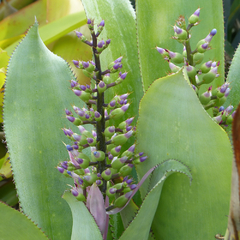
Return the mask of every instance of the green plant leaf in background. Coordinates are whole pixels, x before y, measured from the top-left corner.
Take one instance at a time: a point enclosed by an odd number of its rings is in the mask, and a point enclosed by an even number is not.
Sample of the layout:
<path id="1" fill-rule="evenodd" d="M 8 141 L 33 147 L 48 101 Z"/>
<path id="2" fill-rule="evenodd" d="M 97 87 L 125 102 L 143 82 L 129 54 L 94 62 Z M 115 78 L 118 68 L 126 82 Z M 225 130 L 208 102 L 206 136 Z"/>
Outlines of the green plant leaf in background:
<path id="1" fill-rule="evenodd" d="M 0 202 L 0 210 L 1 214 L 0 223 L 0 239 L 3 240 L 11 240 L 15 239 L 22 240 L 46 240 L 48 239 L 40 229 L 32 222 L 25 216 L 21 213 L 14 209 L 13 209 L 5 204 Z M 8 224 L 5 223 L 7 222 Z"/>
<path id="2" fill-rule="evenodd" d="M 138 64 L 136 35 L 135 18 L 135 13 L 129 1 L 127 0 L 120 1 L 102 0 L 96 0 L 90 1 L 86 0 L 82 0 L 82 2 L 86 12 L 87 18 L 92 18 L 97 25 L 103 18 L 105 21 L 105 26 L 103 31 L 101 34 L 101 38 L 106 39 L 111 38 L 111 43 L 107 49 L 100 55 L 102 70 L 106 69 L 109 63 L 117 59 L 118 57 L 123 56 L 123 61 L 122 59 L 123 67 L 122 72 L 127 71 L 128 73 L 126 80 L 120 85 L 106 91 L 106 101 L 110 101 L 117 93 L 122 94 L 128 92 L 132 94 L 128 98 L 132 102 L 126 114 L 126 117 L 131 116 L 137 116 L 138 112 L 137 111 L 139 102 L 143 94 L 140 73 Z"/>
<path id="3" fill-rule="evenodd" d="M 130 239 L 133 240 L 138 240 L 141 236 L 141 240 L 145 240 L 149 239 L 149 234 L 155 212 L 157 208 L 162 189 L 165 179 L 169 176 L 175 172 L 180 172 L 188 176 L 190 180 L 192 179 L 191 174 L 186 166 L 179 162 L 172 159 L 170 159 L 157 166 L 150 178 L 149 190 L 145 189 L 147 194 L 142 196 L 144 196 L 144 200 L 137 214 L 133 220 L 126 229 L 125 231 L 119 239 L 120 240 Z M 160 238 L 155 238 L 158 239 Z"/>
<path id="4" fill-rule="evenodd" d="M 157 46 L 175 51 L 182 52 L 182 45 L 175 40 L 169 38 L 175 34 L 172 28 L 180 14 L 183 15 L 186 20 L 199 7 L 201 7 L 200 20 L 200 24 L 192 29 L 191 44 L 192 50 L 194 50 L 197 42 L 201 39 L 205 38 L 213 28 L 217 28 L 217 34 L 213 39 L 211 43 L 213 49 L 205 54 L 205 59 L 207 62 L 211 56 L 211 58 L 221 62 L 219 69 L 220 76 L 215 82 L 214 87 L 222 85 L 224 81 L 224 37 L 223 18 L 222 1 L 214 0 L 209 2 L 208 0 L 194 1 L 179 0 L 170 2 L 166 0 L 160 1 L 155 0 L 151 1 L 139 0 L 136 3 L 137 27 L 137 31 L 140 65 L 144 90 L 146 90 L 155 79 L 165 76 L 169 69 L 168 64 L 157 51 L 155 48 Z"/>
<path id="5" fill-rule="evenodd" d="M 153 223 L 152 228 L 156 239 L 176 239 L 181 240 L 192 239 L 197 240 L 208 239 L 212 239 L 215 234 L 219 233 L 224 234 L 226 229 L 229 206 L 232 156 L 231 146 L 227 135 L 221 127 L 219 126 L 210 118 L 201 105 L 194 91 L 184 78 L 182 71 L 175 74 L 156 80 L 147 91 L 140 103 L 139 118 L 137 126 L 137 147 L 150 158 L 136 169 L 141 179 L 147 170 L 168 158 L 175 159 L 179 159 L 191 169 L 193 180 L 190 188 L 186 178 L 180 177 L 178 173 L 171 176 L 165 182 L 157 211 Z M 143 194 L 148 185 L 147 180 L 141 192 Z"/>
<path id="6" fill-rule="evenodd" d="M 62 142 L 67 139 L 63 133 L 61 128 L 70 126 L 69 122 L 64 116 L 64 109 L 70 107 L 73 103 L 82 107 L 83 105 L 77 96 L 74 95 L 69 88 L 70 80 L 75 78 L 64 60 L 50 52 L 43 43 L 39 36 L 38 32 L 37 23 L 35 23 L 26 36 L 17 48 L 11 58 L 8 68 L 5 97 L 4 114 L 4 125 L 9 152 L 21 208 L 32 220 L 36 222 L 51 239 L 65 240 L 70 238 L 72 221 L 70 209 L 65 201 L 60 197 L 66 188 L 66 183 L 73 183 L 62 176 L 56 169 L 57 164 L 68 157 L 68 155 Z"/>

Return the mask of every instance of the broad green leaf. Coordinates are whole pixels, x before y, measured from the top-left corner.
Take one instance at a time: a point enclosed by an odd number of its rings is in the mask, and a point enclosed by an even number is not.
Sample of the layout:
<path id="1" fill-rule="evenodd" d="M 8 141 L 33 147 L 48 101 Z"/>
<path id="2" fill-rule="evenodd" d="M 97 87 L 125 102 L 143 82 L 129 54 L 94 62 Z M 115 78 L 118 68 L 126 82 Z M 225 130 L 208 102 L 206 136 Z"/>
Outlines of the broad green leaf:
<path id="1" fill-rule="evenodd" d="M 67 204 L 61 197 L 62 194 L 66 188 L 66 183 L 73 183 L 72 179 L 68 179 L 60 174 L 56 168 L 59 162 L 68 159 L 68 154 L 62 141 L 67 142 L 67 138 L 63 133 L 61 128 L 74 126 L 63 116 L 65 115 L 64 108 L 70 108 L 72 103 L 81 108 L 83 105 L 77 96 L 73 94 L 70 88 L 70 80 L 75 79 L 67 64 L 64 60 L 50 52 L 43 43 L 39 36 L 38 32 L 37 23 L 35 23 L 13 54 L 8 67 L 8 73 L 6 81 L 6 86 L 4 108 L 4 125 L 13 172 L 21 206 L 24 212 L 36 222 L 51 239 L 65 240 L 70 238 L 71 230 L 71 214 Z M 75 127 L 74 131 L 79 129 Z"/>
<path id="2" fill-rule="evenodd" d="M 73 221 L 71 240 L 85 239 L 89 239 L 90 238 L 96 240 L 101 240 L 103 239 L 100 231 L 93 217 L 88 210 L 84 203 L 77 200 L 70 192 L 71 191 L 65 191 L 65 192 L 62 198 L 66 200 L 68 204 L 71 209 Z"/>
<path id="3" fill-rule="evenodd" d="M 11 240 L 15 239 L 22 240 L 44 240 L 48 239 L 34 223 L 23 214 L 16 210 L 10 207 L 5 204 L 0 202 L 0 210 L 1 214 L 0 223 L 0 239 L 3 240 Z"/>
<path id="4" fill-rule="evenodd" d="M 172 26 L 174 25 L 178 17 L 181 15 L 185 16 L 186 21 L 199 6 L 201 8 L 200 19 L 200 24 L 192 29 L 191 40 L 191 44 L 192 50 L 194 50 L 197 42 L 206 37 L 209 32 L 214 28 L 216 28 L 218 32 L 211 42 L 212 50 L 205 53 L 205 60 L 213 59 L 221 62 L 219 69 L 220 77 L 215 80 L 214 86 L 219 86 L 224 80 L 224 42 L 223 19 L 222 1 L 216 0 L 199 0 L 195 1 L 187 0 L 181 0 L 169 2 L 168 0 L 164 0 L 160 1 L 156 0 L 149 1 L 141 0 L 136 1 L 137 29 L 140 65 L 143 82 L 144 90 L 147 90 L 151 83 L 157 78 L 165 76 L 169 70 L 168 64 L 157 51 L 155 48 L 156 46 L 169 49 L 175 52 L 182 52 L 183 48 L 181 44 L 171 38 L 174 34 Z"/>
<path id="5" fill-rule="evenodd" d="M 155 169 L 150 178 L 150 183 L 149 188 L 150 190 L 144 198 L 144 200 L 136 216 L 133 220 L 129 225 L 119 240 L 131 239 L 132 240 L 137 240 L 141 237 L 141 240 L 145 240 L 149 239 L 149 233 L 154 217 L 158 204 L 162 189 L 163 184 L 166 178 L 170 175 L 175 172 L 181 172 L 187 175 L 191 180 L 191 174 L 186 166 L 179 162 L 175 160 L 170 159 L 170 160 L 164 162 Z"/>
<path id="6" fill-rule="evenodd" d="M 111 39 L 111 42 L 109 46 L 100 56 L 102 71 L 103 71 L 107 68 L 108 64 L 117 59 L 118 57 L 123 56 L 122 64 L 123 63 L 122 72 L 126 71 L 129 73 L 123 83 L 116 87 L 110 89 L 106 91 L 107 99 L 106 97 L 106 102 L 110 100 L 117 94 L 123 94 L 127 92 L 131 93 L 130 97 L 131 105 L 126 113 L 126 117 L 138 116 L 137 108 L 138 109 L 139 102 L 143 94 L 141 80 L 138 64 L 136 33 L 135 18 L 135 13 L 129 1 L 127 0 L 118 1 L 106 0 L 95 0 L 91 1 L 87 0 L 81 0 L 85 9 L 87 17 L 94 19 L 96 26 L 103 18 L 105 21 L 105 26 L 103 31 L 100 36 L 101 39 Z"/>
<path id="7" fill-rule="evenodd" d="M 208 239 L 212 239 L 215 234 L 219 233 L 224 234 L 226 229 L 227 220 L 226 216 L 229 210 L 230 186 L 232 154 L 230 142 L 225 131 L 212 120 L 203 108 L 191 87 L 184 78 L 182 71 L 177 73 L 157 80 L 153 83 L 144 96 L 140 104 L 139 117 L 137 128 L 137 146 L 138 150 L 144 152 L 149 158 L 137 167 L 137 171 L 141 179 L 147 170 L 168 158 L 180 160 L 190 168 L 193 179 L 191 188 L 186 178 L 182 178 L 179 174 L 175 174 L 169 177 L 165 182 L 157 211 L 153 223 L 152 228 L 156 239 L 176 239 L 180 240 L 192 239 L 197 240 Z M 145 186 L 141 189 L 143 196 L 149 184 L 146 182 Z"/>

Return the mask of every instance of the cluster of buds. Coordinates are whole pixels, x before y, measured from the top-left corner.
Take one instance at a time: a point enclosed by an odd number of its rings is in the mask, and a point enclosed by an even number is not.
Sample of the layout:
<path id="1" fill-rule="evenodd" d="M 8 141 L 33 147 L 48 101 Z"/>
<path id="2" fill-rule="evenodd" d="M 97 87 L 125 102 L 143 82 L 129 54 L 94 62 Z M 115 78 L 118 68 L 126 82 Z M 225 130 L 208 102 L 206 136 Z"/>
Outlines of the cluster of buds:
<path id="1" fill-rule="evenodd" d="M 233 106 L 231 105 L 229 106 L 225 109 L 223 106 L 219 107 L 215 107 L 214 110 L 214 116 L 215 114 L 214 120 L 218 123 L 223 126 L 227 126 L 232 123 L 233 119 L 234 116 L 236 112 L 235 109 L 233 112 Z"/>
<path id="2" fill-rule="evenodd" d="M 91 18 L 87 20 L 88 25 L 92 36 L 92 41 L 87 40 L 81 33 L 76 32 L 79 39 L 88 45 L 92 47 L 94 61 L 81 61 L 73 60 L 74 65 L 78 68 L 82 69 L 85 75 L 91 78 L 91 85 L 80 85 L 76 80 L 71 80 L 71 88 L 74 94 L 80 98 L 86 105 L 83 109 L 73 105 L 71 110 L 65 109 L 66 118 L 79 128 L 79 132 L 75 133 L 72 129 L 64 128 L 62 132 L 71 140 L 72 144 L 65 145 L 69 155 L 69 160 L 61 162 L 57 168 L 59 172 L 66 176 L 74 179 L 74 185 L 71 190 L 72 194 L 77 200 L 86 202 L 86 206 L 88 206 L 89 193 L 94 194 L 93 192 L 97 191 L 101 192 L 100 201 L 106 197 L 110 198 L 108 209 L 121 208 L 126 204 L 133 191 L 137 186 L 129 176 L 135 164 L 139 164 L 143 162 L 147 159 L 143 152 L 135 153 L 135 144 L 129 147 L 126 151 L 122 151 L 122 147 L 135 133 L 136 129 L 132 124 L 134 117 L 126 119 L 119 124 L 113 125 L 114 120 L 118 120 L 125 117 L 125 113 L 129 107 L 128 99 L 129 93 L 118 95 L 112 98 L 110 102 L 105 103 L 104 94 L 108 89 L 122 83 L 127 76 L 127 72 L 121 73 L 122 63 L 122 56 L 109 64 L 106 70 L 102 71 L 99 56 L 104 49 L 110 44 L 110 38 L 106 41 L 98 39 L 105 25 L 103 20 L 97 27 L 96 33 L 94 30 L 94 22 Z M 85 124 L 92 124 L 95 130 L 91 132 L 84 127 Z M 86 148 L 91 148 L 91 156 L 84 153 Z"/>
<path id="3" fill-rule="evenodd" d="M 221 86 L 217 88 L 212 90 L 212 86 L 207 89 L 207 91 L 201 94 L 199 92 L 200 87 L 205 87 L 204 84 L 210 84 L 219 76 L 218 69 L 220 62 L 212 61 L 210 60 L 206 62 L 202 63 L 204 56 L 205 52 L 211 49 L 210 43 L 212 39 L 216 34 L 218 30 L 214 29 L 204 38 L 200 40 L 196 45 L 195 50 L 191 50 L 190 41 L 191 36 L 190 32 L 191 28 L 198 25 L 199 23 L 200 7 L 188 18 L 188 24 L 187 26 L 183 16 L 180 16 L 177 21 L 175 26 L 173 27 L 174 31 L 174 35 L 172 38 L 176 40 L 183 45 L 183 53 L 173 52 L 164 48 L 156 47 L 157 51 L 162 55 L 164 59 L 168 62 L 171 73 L 174 73 L 178 71 L 183 67 L 184 67 L 187 74 L 191 83 L 193 88 L 198 96 L 200 101 L 206 110 L 212 108 L 215 118 L 218 111 L 218 108 L 223 105 L 228 95 L 230 90 L 229 83 L 225 83 Z M 216 120 L 219 124 L 226 123 L 226 121 L 220 121 Z"/>

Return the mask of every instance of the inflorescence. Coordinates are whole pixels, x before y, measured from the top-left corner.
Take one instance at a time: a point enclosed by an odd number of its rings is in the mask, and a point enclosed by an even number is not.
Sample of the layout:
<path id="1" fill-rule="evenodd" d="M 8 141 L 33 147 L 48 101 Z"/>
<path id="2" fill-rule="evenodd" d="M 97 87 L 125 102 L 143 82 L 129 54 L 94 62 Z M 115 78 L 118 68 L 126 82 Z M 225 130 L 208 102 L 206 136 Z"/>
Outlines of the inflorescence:
<path id="1" fill-rule="evenodd" d="M 90 42 L 81 32 L 76 32 L 77 37 L 83 42 L 92 48 L 93 56 L 94 60 L 86 61 L 88 62 L 73 60 L 74 65 L 82 70 L 85 75 L 91 79 L 91 85 L 80 85 L 76 80 L 71 80 L 71 88 L 74 94 L 87 104 L 82 109 L 74 105 L 72 111 L 65 109 L 66 118 L 71 122 L 78 127 L 80 134 L 66 128 L 63 129 L 64 134 L 72 141 L 72 145 L 66 145 L 70 160 L 61 162 L 58 168 L 59 172 L 74 179 L 74 185 L 71 190 L 72 194 L 80 201 L 87 201 L 88 194 L 92 185 L 98 186 L 104 196 L 108 196 L 111 204 L 110 208 L 123 207 L 127 202 L 132 192 L 137 186 L 129 176 L 135 163 L 139 164 L 148 158 L 142 152 L 138 153 L 135 152 L 135 144 L 129 147 L 126 151 L 122 152 L 122 147 L 135 133 L 135 128 L 132 124 L 134 117 L 129 118 L 123 121 L 118 125 L 110 125 L 110 120 L 115 120 L 124 117 L 125 113 L 129 107 L 128 99 L 129 93 L 115 96 L 109 103 L 105 103 L 104 93 L 110 88 L 120 84 L 125 80 L 127 73 L 120 71 L 122 67 L 122 56 L 109 64 L 107 69 L 102 72 L 99 55 L 109 46 L 111 40 L 99 40 L 98 38 L 104 28 L 105 23 L 103 19 L 94 32 L 94 20 L 88 19 L 87 23 L 91 33 L 92 39 Z M 86 124 L 92 124 L 95 130 L 90 132 L 83 126 Z M 91 147 L 91 156 L 86 155 L 82 150 Z M 113 73 L 118 73 L 116 79 L 112 80 Z M 118 182 L 113 180 L 118 179 Z"/>
<path id="2" fill-rule="evenodd" d="M 184 66 L 188 76 L 193 88 L 198 96 L 200 101 L 206 110 L 213 108 L 213 119 L 219 124 L 224 127 L 232 123 L 235 112 L 231 105 L 225 109 L 222 105 L 223 105 L 230 91 L 229 84 L 227 81 L 223 85 L 213 89 L 211 85 L 206 92 L 200 94 L 199 91 L 200 87 L 205 84 L 211 84 L 218 76 L 219 78 L 218 69 L 220 63 L 212 60 L 202 63 L 204 56 L 205 52 L 211 49 L 210 43 L 212 39 L 216 34 L 218 30 L 214 29 L 204 38 L 200 40 L 197 44 L 195 50 L 191 51 L 190 40 L 191 36 L 190 32 L 191 28 L 199 24 L 200 7 L 188 18 L 188 25 L 186 25 L 185 18 L 181 15 L 176 22 L 176 25 L 173 27 L 174 31 L 174 35 L 172 38 L 176 40 L 183 45 L 183 53 L 173 52 L 164 48 L 156 47 L 157 51 L 162 55 L 164 59 L 168 62 L 171 72 L 174 73 L 181 69 L 181 66 Z"/>

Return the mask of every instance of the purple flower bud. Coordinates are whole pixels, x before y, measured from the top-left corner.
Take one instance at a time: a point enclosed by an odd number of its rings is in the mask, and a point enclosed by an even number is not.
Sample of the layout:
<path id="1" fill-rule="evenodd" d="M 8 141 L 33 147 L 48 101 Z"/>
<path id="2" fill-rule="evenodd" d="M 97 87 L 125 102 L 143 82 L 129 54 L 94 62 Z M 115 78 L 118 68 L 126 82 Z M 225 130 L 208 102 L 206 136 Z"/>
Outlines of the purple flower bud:
<path id="1" fill-rule="evenodd" d="M 122 56 L 118 58 L 113 62 L 116 63 L 121 63 L 123 57 Z"/>
<path id="2" fill-rule="evenodd" d="M 102 181 L 100 180 L 96 180 L 96 183 L 98 186 L 102 184 Z"/>
<path id="3" fill-rule="evenodd" d="M 107 175 L 111 175 L 111 170 L 109 168 L 105 170 L 105 174 Z"/>
<path id="4" fill-rule="evenodd" d="M 102 48 L 104 46 L 105 42 L 102 40 L 98 43 L 97 47 L 98 45 L 98 48 Z"/>
<path id="5" fill-rule="evenodd" d="M 76 119 L 72 116 L 66 116 L 66 117 L 70 122 L 74 122 L 75 120 Z"/>
<path id="6" fill-rule="evenodd" d="M 88 144 L 92 144 L 94 141 L 94 139 L 92 138 L 87 138 L 87 140 Z"/>
<path id="7" fill-rule="evenodd" d="M 192 84 L 192 88 L 196 91 L 196 86 Z"/>
<path id="8" fill-rule="evenodd" d="M 109 45 L 111 41 L 111 39 L 107 39 L 109 40 L 106 40 L 106 44 Z"/>
<path id="9" fill-rule="evenodd" d="M 68 163 L 69 162 L 65 161 L 61 163 L 62 168 L 67 169 L 68 167 Z"/>
<path id="10" fill-rule="evenodd" d="M 99 26 L 104 27 L 105 25 L 105 21 L 103 19 L 98 26 L 99 28 Z"/>
<path id="11" fill-rule="evenodd" d="M 72 176 L 72 172 L 71 171 L 67 171 L 67 174 L 71 176 Z"/>
<path id="12" fill-rule="evenodd" d="M 80 164 L 84 163 L 83 162 L 83 159 L 79 158 L 78 157 L 76 161 Z"/>
<path id="13" fill-rule="evenodd" d="M 117 63 L 116 64 L 115 63 L 113 67 L 115 70 L 119 70 L 117 69 L 121 66 L 119 65 L 121 64 Z"/>
<path id="14" fill-rule="evenodd" d="M 124 100 L 120 100 L 119 103 L 121 105 L 125 104 L 124 103 Z"/>
<path id="15" fill-rule="evenodd" d="M 72 61 L 75 66 L 75 67 L 79 68 L 79 61 L 76 60 L 72 60 Z"/>
<path id="16" fill-rule="evenodd" d="M 72 80 L 71 81 L 71 88 L 75 87 L 75 85 L 76 87 L 78 83 L 76 81 Z"/>
<path id="17" fill-rule="evenodd" d="M 85 174 L 91 173 L 90 172 L 90 171 L 87 167 L 86 169 L 84 169 Z"/>
<path id="18" fill-rule="evenodd" d="M 144 162 L 148 157 L 146 156 L 142 156 L 144 157 L 140 157 L 140 162 Z"/>
<path id="19" fill-rule="evenodd" d="M 180 34 L 184 31 L 182 29 L 175 25 L 173 28 L 175 33 L 178 34 Z"/>
<path id="20" fill-rule="evenodd" d="M 236 113 L 236 109 L 232 114 L 233 119 Z"/>
<path id="21" fill-rule="evenodd" d="M 113 156 L 109 151 L 108 156 L 109 160 L 113 160 L 114 157 Z"/>
<path id="22" fill-rule="evenodd" d="M 130 147 L 129 147 L 128 151 L 133 153 L 135 150 L 135 146 L 137 145 L 134 144 Z"/>
<path id="23" fill-rule="evenodd" d="M 126 180 L 126 182 L 129 186 L 133 181 L 133 179 L 130 179 Z"/>
<path id="24" fill-rule="evenodd" d="M 66 145 L 66 147 L 68 151 L 72 151 L 73 149 L 74 148 L 70 145 Z"/>
<path id="25" fill-rule="evenodd" d="M 126 112 L 130 104 L 125 104 L 127 105 L 124 105 L 120 108 L 125 112 Z"/>
<path id="26" fill-rule="evenodd" d="M 228 113 L 226 114 L 231 114 L 229 113 L 233 110 L 233 106 L 231 105 L 227 107 L 225 111 Z"/>
<path id="27" fill-rule="evenodd" d="M 73 189 L 71 189 L 72 195 L 76 197 L 77 197 L 79 193 L 78 192 L 77 190 Z"/>
<path id="28" fill-rule="evenodd" d="M 121 163 L 125 163 L 127 161 L 128 157 L 126 156 L 124 156 L 119 159 Z"/>
<path id="29" fill-rule="evenodd" d="M 94 114 L 95 118 L 100 118 L 101 116 L 101 114 L 97 111 L 95 111 Z"/>
<path id="30" fill-rule="evenodd" d="M 115 107 L 116 105 L 116 101 L 114 100 L 112 100 L 109 104 L 110 107 Z"/>
<path id="31" fill-rule="evenodd" d="M 85 116 L 86 119 L 88 120 L 90 118 L 89 114 L 86 113 Z"/>
<path id="32" fill-rule="evenodd" d="M 86 62 L 82 61 L 82 64 L 84 68 L 88 68 L 89 66 L 89 62 Z"/>
<path id="33" fill-rule="evenodd" d="M 110 188 L 109 191 L 109 193 L 114 194 L 116 193 L 117 189 L 115 188 Z"/>
<path id="34" fill-rule="evenodd" d="M 83 180 L 79 177 L 78 178 L 78 182 L 81 186 L 83 184 Z"/>
<path id="35" fill-rule="evenodd" d="M 127 97 L 131 94 L 127 93 L 126 94 L 120 95 L 120 99 L 124 100 L 128 98 Z"/>
<path id="36" fill-rule="evenodd" d="M 214 36 L 217 32 L 216 28 L 215 30 L 214 28 L 210 33 L 211 36 Z"/>
<path id="37" fill-rule="evenodd" d="M 208 43 L 205 43 L 200 46 L 205 50 L 208 48 Z"/>
<path id="38" fill-rule="evenodd" d="M 75 144 L 71 146 L 74 147 L 72 148 L 77 150 L 79 147 L 79 146 Z"/>
<path id="39" fill-rule="evenodd" d="M 77 37 L 81 39 L 83 35 L 81 32 L 75 31 L 75 32 L 77 36 Z"/>
<path id="40" fill-rule="evenodd" d="M 126 126 L 126 131 L 130 131 L 132 128 L 132 126 Z"/>
<path id="41" fill-rule="evenodd" d="M 80 96 L 82 91 L 75 89 L 73 89 L 73 92 L 78 96 Z"/>
<path id="42" fill-rule="evenodd" d="M 118 152 L 122 151 L 121 150 L 121 146 L 117 146 L 116 148 L 115 146 L 115 151 Z"/>
<path id="43" fill-rule="evenodd" d="M 225 92 L 225 95 L 223 96 L 227 97 L 228 96 L 230 92 L 230 88 L 227 88 Z"/>
<path id="44" fill-rule="evenodd" d="M 124 135 L 126 138 L 130 138 L 132 136 L 133 132 L 131 129 L 130 131 L 124 134 Z"/>
<path id="45" fill-rule="evenodd" d="M 194 15 L 199 17 L 200 13 L 200 8 L 199 8 L 193 13 Z"/>
<path id="46" fill-rule="evenodd" d="M 100 81 L 98 85 L 100 88 L 105 88 L 106 84 L 102 81 Z"/>
<path id="47" fill-rule="evenodd" d="M 133 117 L 131 118 L 130 118 L 125 121 L 127 125 L 130 125 L 134 119 L 134 117 Z"/>
<path id="48" fill-rule="evenodd" d="M 66 116 L 67 115 L 71 115 L 73 113 L 67 109 L 65 109 Z"/>
<path id="49" fill-rule="evenodd" d="M 219 112 L 225 111 L 224 110 L 224 106 L 220 106 L 222 107 L 219 107 Z"/>
<path id="50" fill-rule="evenodd" d="M 87 21 L 87 24 L 91 24 L 92 22 L 91 18 L 90 20 L 89 18 Z"/>
<path id="51" fill-rule="evenodd" d="M 64 172 L 64 168 L 58 166 L 57 168 L 61 174 L 62 173 Z"/>
<path id="52" fill-rule="evenodd" d="M 87 89 L 85 85 L 80 85 L 81 90 L 84 91 Z"/>
<path id="53" fill-rule="evenodd" d="M 122 74 L 121 73 L 120 78 L 124 80 L 126 78 L 127 74 L 127 72 L 126 72 Z"/>
<path id="54" fill-rule="evenodd" d="M 158 47 L 156 47 L 157 51 L 161 54 L 165 53 L 166 52 L 165 49 Z"/>

